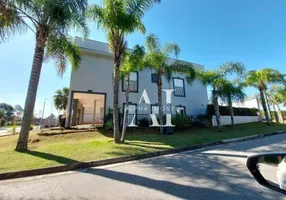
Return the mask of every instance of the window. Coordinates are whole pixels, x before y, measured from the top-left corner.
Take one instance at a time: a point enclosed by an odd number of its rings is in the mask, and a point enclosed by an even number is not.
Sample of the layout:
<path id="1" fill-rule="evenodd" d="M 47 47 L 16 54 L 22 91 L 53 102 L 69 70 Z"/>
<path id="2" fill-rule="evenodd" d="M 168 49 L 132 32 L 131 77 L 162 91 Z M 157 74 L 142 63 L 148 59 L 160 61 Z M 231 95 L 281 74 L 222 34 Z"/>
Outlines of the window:
<path id="1" fill-rule="evenodd" d="M 184 79 L 180 78 L 173 78 L 174 91 L 174 95 L 177 96 L 181 97 L 185 97 L 185 90 Z"/>
<path id="2" fill-rule="evenodd" d="M 151 114 L 159 115 L 159 106 L 157 105 L 151 105 Z"/>
<path id="3" fill-rule="evenodd" d="M 138 92 L 138 72 L 131 72 L 130 75 L 130 92 Z M 122 84 L 122 91 L 126 91 L 127 87 L 127 78 L 123 78 L 125 79 L 122 81 L 123 86 Z"/>
<path id="4" fill-rule="evenodd" d="M 186 111 L 185 106 L 177 106 L 176 109 L 176 114 L 181 115 L 186 115 Z"/>
<path id="5" fill-rule="evenodd" d="M 153 73 L 151 75 L 151 82 L 154 83 L 158 83 L 158 78 L 157 74 Z"/>

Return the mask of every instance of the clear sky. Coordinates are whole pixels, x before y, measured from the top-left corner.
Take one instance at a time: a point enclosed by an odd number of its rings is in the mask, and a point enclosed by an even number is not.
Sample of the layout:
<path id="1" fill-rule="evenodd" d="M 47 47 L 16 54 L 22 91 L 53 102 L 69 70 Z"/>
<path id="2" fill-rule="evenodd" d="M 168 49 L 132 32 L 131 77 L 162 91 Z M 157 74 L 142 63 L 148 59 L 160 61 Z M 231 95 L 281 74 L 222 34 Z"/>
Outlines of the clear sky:
<path id="1" fill-rule="evenodd" d="M 286 0 L 175 0 L 162 0 L 162 3 L 153 7 L 145 16 L 144 21 L 147 29 L 147 33 L 154 33 L 159 37 L 162 43 L 174 41 L 180 45 L 181 49 L 180 59 L 202 64 L 208 69 L 214 68 L 226 61 L 238 61 L 243 62 L 248 70 L 259 69 L 266 67 L 275 68 L 286 74 L 286 11 Z M 27 32 L 26 34 L 12 37 L 8 43 L 0 44 L 0 102 L 5 102 L 13 105 L 17 104 L 24 105 L 28 84 L 33 56 L 35 40 L 33 33 Z M 55 67 L 52 61 L 43 64 L 43 66 L 38 91 L 35 113 L 40 114 L 43 106 L 44 98 L 52 100 L 55 90 L 69 85 L 71 71 L 69 67 L 62 79 L 57 76 Z M 88 38 L 105 42 L 106 40 L 105 34 L 97 30 L 95 25 L 90 23 L 91 34 Z M 143 44 L 145 36 L 137 33 L 128 37 L 128 46 L 132 47 L 136 44 Z M 47 101 L 45 111 L 46 115 L 50 114 L 50 103 Z M 256 92 L 254 89 L 248 88 L 245 92 L 250 95 Z M 97 0 L 90 0 L 90 3 L 101 2 Z M 74 32 L 73 35 L 80 35 Z"/>

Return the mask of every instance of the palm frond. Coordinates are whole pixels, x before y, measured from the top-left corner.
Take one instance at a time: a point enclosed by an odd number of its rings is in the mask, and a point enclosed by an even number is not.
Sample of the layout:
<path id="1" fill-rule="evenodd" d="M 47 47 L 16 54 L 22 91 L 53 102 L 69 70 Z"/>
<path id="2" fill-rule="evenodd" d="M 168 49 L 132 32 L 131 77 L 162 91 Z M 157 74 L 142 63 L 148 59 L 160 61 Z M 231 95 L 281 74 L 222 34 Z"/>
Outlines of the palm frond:
<path id="1" fill-rule="evenodd" d="M 59 76 L 62 76 L 65 71 L 66 71 L 67 65 L 67 60 L 69 60 L 71 64 L 72 68 L 72 70 L 77 70 L 80 66 L 81 59 L 80 52 L 78 46 L 74 43 L 73 39 L 65 36 L 59 36 L 51 34 L 48 40 L 47 49 L 47 56 L 49 56 L 55 59 L 56 61 L 57 71 Z"/>
<path id="2" fill-rule="evenodd" d="M 176 73 L 180 73 L 186 75 L 186 79 L 188 84 L 192 84 L 193 82 L 196 78 L 196 70 L 194 68 L 193 64 L 188 62 L 177 60 L 168 67 L 172 69 L 170 70 Z"/>
<path id="3" fill-rule="evenodd" d="M 161 46 L 159 40 L 159 38 L 153 34 L 149 34 L 151 35 L 148 35 L 146 39 L 145 44 L 146 47 L 148 52 L 155 52 L 160 50 Z"/>
<path id="4" fill-rule="evenodd" d="M 153 5 L 155 3 L 159 3 L 162 1 L 160 0 L 126 0 L 126 8 L 127 14 L 129 18 L 135 17 L 139 19 L 140 19 L 144 16 L 145 12 L 149 10 Z"/>
<path id="5" fill-rule="evenodd" d="M 245 67 L 243 63 L 237 62 L 226 62 L 222 64 L 219 68 L 220 73 L 222 73 L 222 75 L 232 74 L 235 73 L 236 75 L 243 76 L 245 72 Z"/>
<path id="6" fill-rule="evenodd" d="M 15 5 L 9 0 L 2 0 L 0 3 L 0 43 L 3 42 L 7 41 L 12 36 L 16 33 L 21 33 L 26 31 L 28 27 L 28 26 L 24 20 L 24 19 L 18 11 Z"/>
<path id="7" fill-rule="evenodd" d="M 169 42 L 171 43 L 167 43 L 162 50 L 164 54 L 168 57 L 171 57 L 169 56 L 174 55 L 177 59 L 179 55 L 181 50 L 178 44 L 174 42 Z"/>

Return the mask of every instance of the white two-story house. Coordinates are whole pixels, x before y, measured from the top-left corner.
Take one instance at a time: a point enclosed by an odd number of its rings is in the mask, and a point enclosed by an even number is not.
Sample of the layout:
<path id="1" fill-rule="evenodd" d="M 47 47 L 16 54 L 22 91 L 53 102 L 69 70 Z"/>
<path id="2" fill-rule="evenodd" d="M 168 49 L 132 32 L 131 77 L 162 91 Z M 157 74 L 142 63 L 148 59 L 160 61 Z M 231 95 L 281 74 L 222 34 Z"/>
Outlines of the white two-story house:
<path id="1" fill-rule="evenodd" d="M 67 125 L 75 126 L 85 124 L 95 124 L 99 126 L 104 124 L 104 117 L 107 113 L 109 108 L 113 110 L 113 84 L 112 80 L 113 70 L 113 57 L 108 48 L 108 44 L 91 40 L 86 40 L 76 37 L 76 42 L 80 48 L 82 59 L 81 65 L 79 69 L 71 73 L 69 101 L 68 106 Z M 170 82 L 163 78 L 163 89 L 174 89 L 172 96 L 172 114 L 181 114 L 191 116 L 195 116 L 201 114 L 205 114 L 208 100 L 206 87 L 200 82 L 195 80 L 191 86 L 186 82 L 184 74 L 174 74 L 172 81 Z M 131 74 L 130 79 L 131 91 L 129 101 L 130 107 L 129 112 L 130 116 L 136 114 L 137 121 L 143 118 L 148 118 L 149 114 L 158 114 L 158 109 L 157 79 L 153 71 L 149 69 L 145 69 Z M 125 85 L 122 79 L 120 83 L 119 100 L 120 112 L 123 113 L 125 98 Z M 150 100 L 151 104 L 139 107 L 138 104 L 145 89 Z M 166 93 L 163 92 L 163 105 L 166 105 Z M 194 67 L 203 68 L 203 66 L 198 64 L 193 64 Z"/>

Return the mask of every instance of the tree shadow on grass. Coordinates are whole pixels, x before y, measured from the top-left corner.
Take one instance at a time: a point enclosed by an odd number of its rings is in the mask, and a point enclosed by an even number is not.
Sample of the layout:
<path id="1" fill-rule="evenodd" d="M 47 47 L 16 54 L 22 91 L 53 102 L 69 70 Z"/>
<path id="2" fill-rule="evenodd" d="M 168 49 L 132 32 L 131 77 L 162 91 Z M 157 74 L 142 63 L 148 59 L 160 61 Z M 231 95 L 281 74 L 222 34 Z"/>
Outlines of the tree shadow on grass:
<path id="1" fill-rule="evenodd" d="M 28 150 L 29 151 L 21 152 L 21 153 L 30 155 L 38 157 L 44 159 L 52 161 L 56 161 L 57 163 L 64 164 L 70 164 L 79 163 L 80 161 L 75 160 L 61 156 L 48 153 L 36 151 L 32 151 Z"/>

